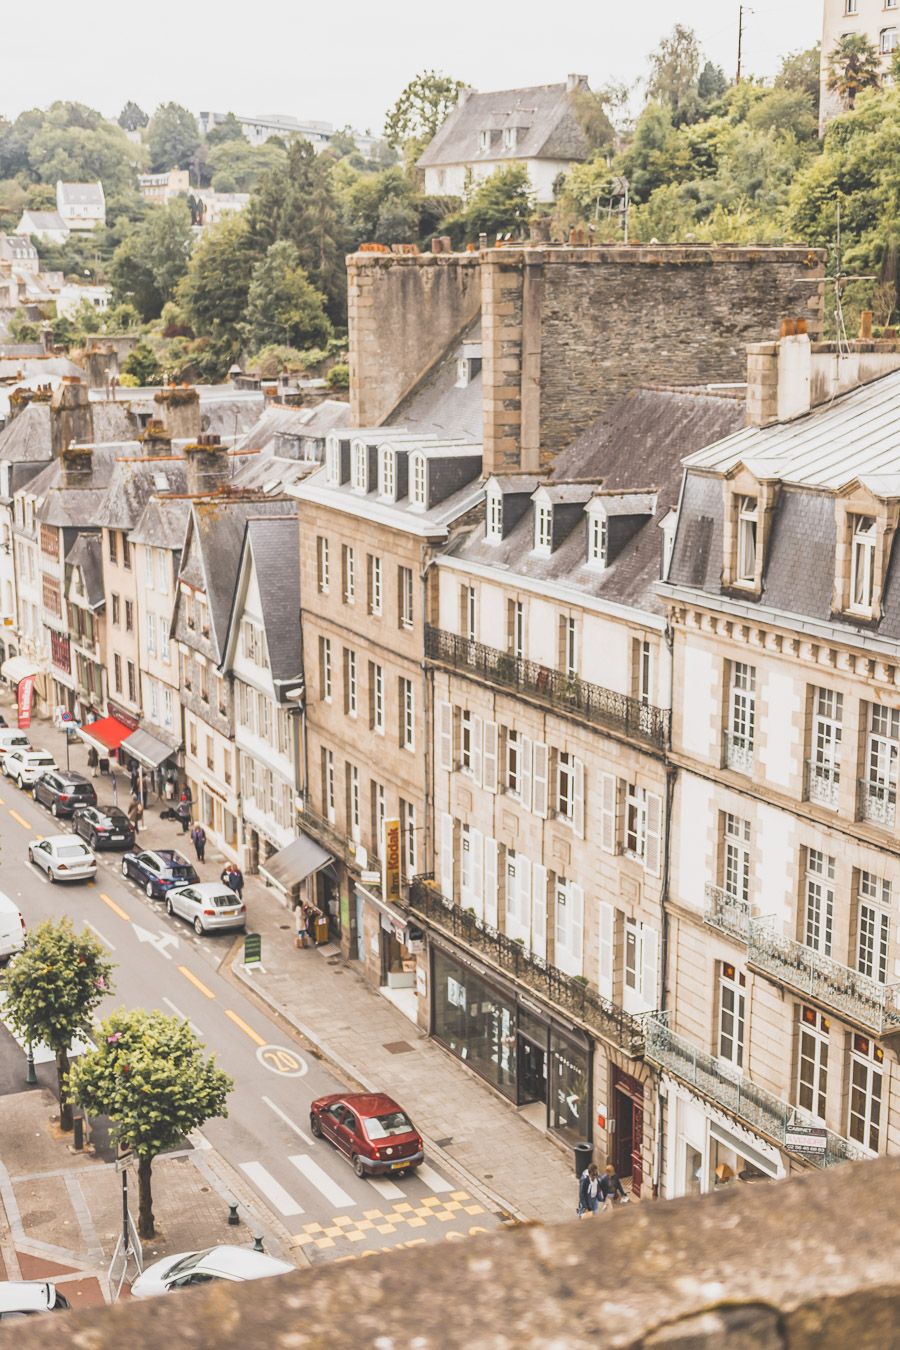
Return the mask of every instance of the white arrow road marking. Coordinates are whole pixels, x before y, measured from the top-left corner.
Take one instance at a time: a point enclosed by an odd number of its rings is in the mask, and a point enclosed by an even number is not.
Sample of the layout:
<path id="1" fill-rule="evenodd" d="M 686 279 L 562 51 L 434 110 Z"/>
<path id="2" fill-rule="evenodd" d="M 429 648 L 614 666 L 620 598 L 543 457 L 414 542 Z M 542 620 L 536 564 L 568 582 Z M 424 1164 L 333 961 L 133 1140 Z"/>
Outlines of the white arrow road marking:
<path id="1" fill-rule="evenodd" d="M 265 1197 L 283 1216 L 287 1217 L 304 1214 L 303 1208 L 277 1181 L 262 1164 L 255 1162 L 240 1163 L 241 1169 Z"/>
<path id="2" fill-rule="evenodd" d="M 163 931 L 152 933 L 133 922 L 132 926 L 135 934 L 140 942 L 153 944 L 158 952 L 167 959 L 172 960 L 171 954 L 165 949 L 171 945 L 177 949 L 180 945 L 180 940 L 173 934 Z"/>

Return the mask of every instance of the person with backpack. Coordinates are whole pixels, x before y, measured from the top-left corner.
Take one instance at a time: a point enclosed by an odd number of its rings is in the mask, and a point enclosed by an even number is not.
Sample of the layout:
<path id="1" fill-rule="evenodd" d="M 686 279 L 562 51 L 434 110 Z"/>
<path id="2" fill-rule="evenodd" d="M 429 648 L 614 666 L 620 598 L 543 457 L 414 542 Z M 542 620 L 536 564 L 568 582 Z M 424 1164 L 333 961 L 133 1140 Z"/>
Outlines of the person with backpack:
<path id="1" fill-rule="evenodd" d="M 586 1214 L 596 1215 L 601 1205 L 601 1181 L 596 1163 L 591 1163 L 581 1175 L 579 1185 L 579 1198 L 577 1212 L 578 1216 L 582 1217 Z"/>
<path id="2" fill-rule="evenodd" d="M 600 1194 L 603 1210 L 611 1209 L 615 1203 L 627 1203 L 628 1199 L 620 1179 L 612 1163 L 608 1163 L 600 1183 Z"/>
<path id="3" fill-rule="evenodd" d="M 243 875 L 238 867 L 232 863 L 223 872 L 221 879 L 223 883 L 227 886 L 235 893 L 239 900 L 243 903 L 243 894 L 244 880 Z"/>

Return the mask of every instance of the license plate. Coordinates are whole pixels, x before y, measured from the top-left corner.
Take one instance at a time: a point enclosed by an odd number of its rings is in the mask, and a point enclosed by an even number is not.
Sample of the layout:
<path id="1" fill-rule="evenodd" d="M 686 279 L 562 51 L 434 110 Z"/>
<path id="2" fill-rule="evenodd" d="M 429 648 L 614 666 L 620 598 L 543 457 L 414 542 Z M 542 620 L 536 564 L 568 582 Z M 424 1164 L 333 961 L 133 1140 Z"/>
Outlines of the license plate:
<path id="1" fill-rule="evenodd" d="M 406 1167 L 408 1163 L 402 1162 L 395 1162 L 391 1164 L 392 1171 L 393 1170 L 401 1169 Z"/>
<path id="2" fill-rule="evenodd" d="M 119 841 L 123 839 L 125 835 L 119 834 L 112 834 L 109 836 L 110 840 Z"/>
<path id="3" fill-rule="evenodd" d="M 223 910 L 222 913 L 226 916 L 231 916 L 235 914 L 239 913 L 239 909 L 235 908 L 233 909 Z"/>

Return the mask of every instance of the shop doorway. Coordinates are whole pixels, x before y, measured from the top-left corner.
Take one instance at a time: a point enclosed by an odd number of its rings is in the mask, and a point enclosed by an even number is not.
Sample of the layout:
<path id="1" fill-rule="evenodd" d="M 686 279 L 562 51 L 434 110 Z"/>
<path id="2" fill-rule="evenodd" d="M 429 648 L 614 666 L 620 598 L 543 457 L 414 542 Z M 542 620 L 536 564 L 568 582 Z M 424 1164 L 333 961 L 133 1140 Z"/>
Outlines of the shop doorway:
<path id="1" fill-rule="evenodd" d="M 613 1088 L 615 1131 L 613 1154 L 613 1163 L 622 1181 L 630 1178 L 632 1195 L 639 1197 L 641 1192 L 643 1164 L 642 1152 L 643 1134 L 643 1087 L 637 1080 L 613 1068 Z"/>
<path id="2" fill-rule="evenodd" d="M 546 1106 L 547 1092 L 547 1055 L 546 1048 L 532 1040 L 519 1031 L 517 1040 L 518 1054 L 518 1075 L 520 1106 L 538 1102 Z"/>

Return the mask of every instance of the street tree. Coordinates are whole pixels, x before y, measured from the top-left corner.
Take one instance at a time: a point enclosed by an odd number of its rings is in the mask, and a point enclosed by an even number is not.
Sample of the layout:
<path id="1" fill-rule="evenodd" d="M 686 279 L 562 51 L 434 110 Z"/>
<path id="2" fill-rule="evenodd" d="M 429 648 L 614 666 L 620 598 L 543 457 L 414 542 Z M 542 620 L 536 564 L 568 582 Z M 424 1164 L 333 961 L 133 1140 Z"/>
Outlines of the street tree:
<path id="1" fill-rule="evenodd" d="M 534 209 L 534 201 L 527 170 L 524 165 L 511 164 L 500 168 L 479 183 L 472 193 L 462 213 L 446 221 L 445 226 L 449 233 L 456 236 L 458 242 L 474 242 L 479 234 L 486 233 L 490 244 L 497 235 L 511 233 L 519 237 L 523 234 Z"/>
<path id="2" fill-rule="evenodd" d="M 159 1154 L 178 1145 L 192 1130 L 201 1127 L 208 1119 L 227 1116 L 227 1098 L 234 1085 L 232 1079 L 217 1067 L 214 1056 L 204 1057 L 204 1047 L 184 1019 L 139 1009 L 131 1011 L 117 1011 L 105 1020 L 96 1034 L 97 1048 L 82 1057 L 73 1067 L 69 1079 L 74 1100 L 91 1113 L 106 1115 L 113 1124 L 118 1146 L 134 1151 L 138 1160 L 139 1194 L 139 1237 L 150 1240 L 156 1235 L 152 1203 L 152 1163 Z"/>
<path id="3" fill-rule="evenodd" d="M 152 172 L 163 172 L 172 168 L 188 168 L 201 140 L 196 119 L 188 109 L 174 102 L 168 102 L 157 109 L 150 120 L 147 130 L 147 141 L 150 153 Z"/>
<path id="4" fill-rule="evenodd" d="M 838 40 L 829 57 L 828 66 L 827 87 L 839 97 L 849 109 L 853 109 L 859 94 L 866 89 L 876 87 L 880 81 L 880 63 L 878 53 L 873 43 L 863 34 L 846 34 Z"/>
<path id="5" fill-rule="evenodd" d="M 691 119 L 696 113 L 699 101 L 698 87 L 701 65 L 701 52 L 696 33 L 684 25 L 676 23 L 670 35 L 662 40 L 655 52 L 649 56 L 650 74 L 647 85 L 648 98 L 667 106 L 676 125 Z"/>
<path id="6" fill-rule="evenodd" d="M 221 145 L 226 143 L 245 140 L 242 125 L 233 112 L 228 112 L 222 122 L 218 123 L 210 129 L 206 137 L 207 143 L 210 147 Z"/>
<path id="7" fill-rule="evenodd" d="M 332 327 L 325 311 L 325 297 L 311 283 L 300 263 L 298 251 L 291 242 L 284 240 L 271 244 L 264 258 L 254 267 L 247 302 L 247 316 L 244 330 L 247 344 L 251 351 L 257 351 L 268 344 L 278 343 L 302 349 L 311 345 L 324 345 L 332 334 Z"/>
<path id="8" fill-rule="evenodd" d="M 241 346 L 241 328 L 246 316 L 247 300 L 254 264 L 259 258 L 251 237 L 245 213 L 226 216 L 219 224 L 206 229 L 192 253 L 188 269 L 178 288 L 178 301 L 194 333 L 206 336 L 210 349 L 210 365 L 214 374 L 222 377 L 239 354 Z"/>
<path id="9" fill-rule="evenodd" d="M 93 1034 L 92 1014 L 103 998 L 110 992 L 112 968 L 98 940 L 86 932 L 77 933 L 68 917 L 57 920 L 46 920 L 26 934 L 24 949 L 14 957 L 7 971 L 5 1012 L 16 1031 L 30 1044 L 46 1044 L 55 1055 L 60 1105 L 60 1128 L 72 1130 L 72 1105 L 69 1054 L 73 1041 L 80 1036 L 86 1038 Z"/>
<path id="10" fill-rule="evenodd" d="M 424 145 L 432 138 L 451 110 L 455 107 L 464 83 L 432 70 L 426 70 L 415 77 L 405 88 L 386 116 L 385 137 L 389 145 L 398 149 L 412 140 Z"/>
<path id="11" fill-rule="evenodd" d="M 110 268 L 110 278 L 117 301 L 131 301 L 145 321 L 159 317 L 165 303 L 174 297 L 176 287 L 187 271 L 192 241 L 190 210 L 183 200 L 176 199 L 165 206 L 151 209 L 143 222 L 132 230 L 114 252 Z"/>
<path id="12" fill-rule="evenodd" d="M 119 126 L 129 133 L 147 126 L 149 119 L 148 114 L 142 110 L 136 102 L 128 100 L 121 111 L 117 120 Z"/>

